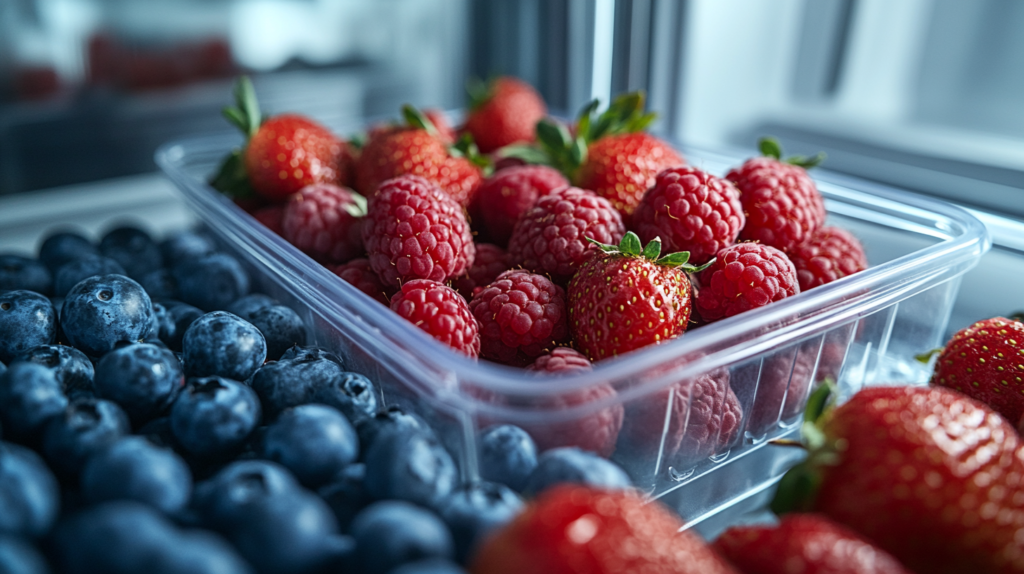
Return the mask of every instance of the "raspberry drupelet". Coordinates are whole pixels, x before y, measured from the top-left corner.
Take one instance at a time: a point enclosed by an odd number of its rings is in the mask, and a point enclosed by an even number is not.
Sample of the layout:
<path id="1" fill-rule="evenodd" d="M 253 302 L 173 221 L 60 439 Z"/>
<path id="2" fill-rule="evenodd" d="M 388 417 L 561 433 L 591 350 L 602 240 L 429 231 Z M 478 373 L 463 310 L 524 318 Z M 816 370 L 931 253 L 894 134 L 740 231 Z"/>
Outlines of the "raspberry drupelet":
<path id="1" fill-rule="evenodd" d="M 502 273 L 510 269 L 511 265 L 507 252 L 500 247 L 487 243 L 476 243 L 476 253 L 473 263 L 464 275 L 459 276 L 452 281 L 452 286 L 468 300 L 471 300 L 476 291 L 486 286 L 492 282 Z"/>
<path id="2" fill-rule="evenodd" d="M 388 307 L 390 298 L 397 290 L 393 287 L 388 287 L 383 284 L 378 276 L 372 269 L 367 258 L 356 258 L 334 268 L 333 272 L 339 277 L 384 305 Z"/>
<path id="3" fill-rule="evenodd" d="M 785 254 L 776 248 L 756 243 L 739 243 L 719 252 L 715 261 L 698 275 L 700 286 L 695 305 L 697 310 L 705 321 L 710 322 L 729 317 L 799 293 L 800 289 L 793 264 Z"/>
<path id="4" fill-rule="evenodd" d="M 474 200 L 476 217 L 474 223 L 479 223 L 479 232 L 497 245 L 506 246 L 519 217 L 535 203 L 539 197 L 549 194 L 553 190 L 567 186 L 570 182 L 560 173 L 551 167 L 540 165 L 524 165 L 501 170 L 485 180 L 478 190 Z"/>
<path id="5" fill-rule="evenodd" d="M 478 326 L 465 300 L 455 290 L 435 281 L 420 279 L 404 283 L 400 291 L 392 297 L 390 306 L 392 310 L 436 339 L 448 345 L 457 351 L 471 357 L 479 356 L 480 342 Z"/>
<path id="6" fill-rule="evenodd" d="M 516 364 L 519 354 L 531 359 L 567 341 L 569 333 L 564 290 L 545 277 L 525 270 L 511 270 L 503 273 L 474 296 L 470 304 L 473 315 L 480 324 L 481 346 L 481 356 L 503 363 Z"/>
<path id="7" fill-rule="evenodd" d="M 865 270 L 868 264 L 865 252 L 859 240 L 851 233 L 843 229 L 835 227 L 823 227 L 818 230 L 806 241 L 795 247 L 789 254 L 797 273 L 801 291 L 829 283 L 846 276 Z"/>
<path id="8" fill-rule="evenodd" d="M 283 214 L 281 224 L 283 237 L 308 255 L 321 263 L 343 263 L 363 254 L 363 243 L 360 232 L 361 216 L 365 211 L 362 198 L 349 189 L 326 183 L 306 186 L 290 197 Z"/>

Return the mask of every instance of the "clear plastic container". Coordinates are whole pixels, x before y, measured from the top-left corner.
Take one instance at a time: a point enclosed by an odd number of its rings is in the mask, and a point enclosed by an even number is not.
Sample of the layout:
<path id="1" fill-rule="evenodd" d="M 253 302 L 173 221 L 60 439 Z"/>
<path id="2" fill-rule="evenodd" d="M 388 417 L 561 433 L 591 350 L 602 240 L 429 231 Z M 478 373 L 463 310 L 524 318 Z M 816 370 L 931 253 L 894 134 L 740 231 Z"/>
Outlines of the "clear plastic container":
<path id="1" fill-rule="evenodd" d="M 208 137 L 166 144 L 155 158 L 197 214 L 250 268 L 258 287 L 304 313 L 316 342 L 343 355 L 351 368 L 382 382 L 386 402 L 404 404 L 431 420 L 460 459 L 463 474 L 470 479 L 477 473 L 475 435 L 484 426 L 506 421 L 527 428 L 543 447 L 570 444 L 602 449 L 631 473 L 637 485 L 677 509 L 690 527 L 763 496 L 800 454 L 799 450 L 769 445 L 768 440 L 796 433 L 804 401 L 816 381 L 835 378 L 843 398 L 868 385 L 925 383 L 929 371 L 913 357 L 941 344 L 962 276 L 990 246 L 985 227 L 964 210 L 919 196 L 818 171 L 814 174 L 826 199 L 830 224 L 846 228 L 862 238 L 872 267 L 866 271 L 754 311 L 693 330 L 675 340 L 597 364 L 592 371 L 563 377 L 543 377 L 490 363 L 474 361 L 453 352 L 346 283 L 265 228 L 204 182 L 226 151 L 239 143 L 237 139 Z M 743 158 L 683 148 L 692 164 L 719 175 Z"/>

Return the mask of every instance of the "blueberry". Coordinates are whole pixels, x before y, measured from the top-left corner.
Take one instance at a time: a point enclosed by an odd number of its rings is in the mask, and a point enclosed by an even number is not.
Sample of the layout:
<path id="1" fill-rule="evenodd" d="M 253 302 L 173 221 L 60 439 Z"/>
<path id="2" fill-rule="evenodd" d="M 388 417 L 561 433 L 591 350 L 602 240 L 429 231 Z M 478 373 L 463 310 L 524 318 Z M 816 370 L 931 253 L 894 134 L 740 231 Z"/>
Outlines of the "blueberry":
<path id="1" fill-rule="evenodd" d="M 157 300 L 174 299 L 177 295 L 177 288 L 173 276 L 169 270 L 161 268 L 149 272 L 143 275 L 139 278 L 139 282 L 153 300 Z"/>
<path id="2" fill-rule="evenodd" d="M 278 305 L 278 301 L 265 294 L 259 293 L 252 293 L 239 298 L 224 309 L 244 319 L 249 320 L 250 315 L 254 312 L 260 309 L 271 306 Z"/>
<path id="3" fill-rule="evenodd" d="M 80 399 L 72 402 L 61 415 L 55 417 L 48 422 L 44 431 L 42 446 L 42 452 L 53 470 L 59 474 L 69 477 L 77 477 L 89 456 L 104 449 L 131 432 L 129 420 L 124 411 L 113 402 L 95 399 Z"/>
<path id="4" fill-rule="evenodd" d="M 310 357 L 288 360 L 284 359 L 266 364 L 256 372 L 252 379 L 252 387 L 260 397 L 267 418 L 271 420 L 285 409 L 316 401 L 318 389 L 327 385 L 332 381 L 342 376 L 345 372 L 339 364 L 325 358 Z"/>
<path id="5" fill-rule="evenodd" d="M 49 299 L 36 292 L 23 290 L 0 292 L 0 361 L 9 362 L 32 347 L 53 343 L 56 335 L 56 313 Z"/>
<path id="6" fill-rule="evenodd" d="M 533 471 L 537 464 L 537 448 L 532 438 L 524 429 L 511 425 L 501 425 L 484 429 L 479 438 L 479 465 L 481 477 L 486 480 L 502 483 L 516 491 L 522 491 L 527 476 Z"/>
<path id="7" fill-rule="evenodd" d="M 405 412 L 401 407 L 392 405 L 383 411 L 377 412 L 373 417 L 356 419 L 356 428 L 364 454 L 368 451 L 375 441 L 377 436 L 392 429 L 396 429 L 405 432 L 417 431 L 432 434 L 432 430 L 424 420 L 415 414 Z"/>
<path id="8" fill-rule="evenodd" d="M 395 569 L 391 570 L 388 574 L 466 574 L 466 571 L 453 562 L 443 559 L 436 558 L 421 560 L 404 564 Z"/>
<path id="9" fill-rule="evenodd" d="M 377 390 L 374 384 L 366 377 L 358 373 L 344 372 L 341 376 L 330 380 L 327 384 L 317 387 L 315 397 L 317 402 L 331 406 L 339 410 L 351 421 L 357 421 L 371 417 L 377 412 Z"/>
<path id="10" fill-rule="evenodd" d="M 354 517 L 364 508 L 373 502 L 365 484 L 365 465 L 361 463 L 354 463 L 346 467 L 328 483 L 318 489 L 318 495 L 325 500 L 331 508 L 338 522 L 341 531 L 347 532 Z"/>
<path id="11" fill-rule="evenodd" d="M 137 429 L 135 434 L 145 438 L 154 445 L 179 450 L 179 446 L 172 430 L 170 416 L 168 415 L 152 419 L 147 422 Z"/>
<path id="12" fill-rule="evenodd" d="M 48 532 L 58 516 L 60 501 L 58 483 L 43 461 L 37 454 L 26 448 L 6 442 L 0 442 L 0 535 L 4 534 L 31 537 L 38 537 Z"/>
<path id="13" fill-rule="evenodd" d="M 139 424 L 157 416 L 171 404 L 185 382 L 180 364 L 171 351 L 146 343 L 123 346 L 108 353 L 97 363 L 94 381 L 97 396 L 117 402 L 125 411 L 134 423 Z"/>
<path id="14" fill-rule="evenodd" d="M 150 507 L 131 501 L 113 501 L 94 506 L 63 519 L 55 530 L 52 542 L 52 558 L 57 571 L 69 574 L 130 574 L 152 571 L 160 562 L 161 557 L 173 552 L 179 539 L 177 531 L 170 522 Z"/>
<path id="15" fill-rule="evenodd" d="M 539 456 L 537 466 L 527 478 L 522 492 L 528 496 L 537 495 L 552 486 L 562 483 L 576 483 L 604 489 L 624 489 L 632 487 L 632 483 L 623 469 L 614 463 L 594 453 L 574 447 L 562 447 L 547 450 Z"/>
<path id="16" fill-rule="evenodd" d="M 303 346 L 297 345 L 288 349 L 280 358 L 281 361 L 290 360 L 309 362 L 322 359 L 330 361 L 345 369 L 345 362 L 336 354 L 320 347 L 312 346 Z"/>
<path id="17" fill-rule="evenodd" d="M 91 277 L 76 284 L 67 294 L 61 313 L 61 327 L 70 344 L 92 357 L 100 357 L 112 350 L 118 342 L 132 342 L 142 340 L 148 332 L 153 311 L 150 298 L 138 283 L 121 275 L 112 274 Z"/>
<path id="18" fill-rule="evenodd" d="M 254 571 L 225 539 L 215 533 L 199 530 L 192 530 L 179 533 L 173 547 L 168 547 L 166 552 L 161 552 L 160 558 L 152 574 L 250 574 Z"/>
<path id="19" fill-rule="evenodd" d="M 3 423 L 5 432 L 30 441 L 49 419 L 62 413 L 67 405 L 67 399 L 52 370 L 38 364 L 18 362 L 11 365 L 0 377 L 0 419 Z"/>
<path id="20" fill-rule="evenodd" d="M 50 368 L 66 394 L 71 398 L 81 393 L 90 394 L 93 390 L 94 366 L 82 352 L 71 346 L 59 345 L 41 345 L 27 350 L 16 359 L 20 362 L 32 362 Z"/>
<path id="21" fill-rule="evenodd" d="M 91 241 L 78 233 L 70 232 L 59 232 L 48 236 L 40 246 L 38 259 L 54 273 L 64 264 L 80 259 L 98 256 L 100 251 Z"/>
<path id="22" fill-rule="evenodd" d="M 158 447 L 141 437 L 131 436 L 122 438 L 105 449 L 94 454 L 86 463 L 81 475 L 81 487 L 84 498 L 92 504 L 109 500 L 132 500 L 149 505 L 167 514 L 172 514 L 182 509 L 189 501 L 192 488 L 192 478 L 188 467 L 182 458 L 169 449 Z"/>
<path id="23" fill-rule="evenodd" d="M 135 279 L 139 279 L 147 273 L 159 269 L 163 266 L 163 258 L 160 248 L 146 232 L 133 226 L 123 226 L 112 230 L 103 236 L 100 241 L 99 248 L 102 254 L 116 261 L 123 266 L 129 276 Z"/>
<path id="24" fill-rule="evenodd" d="M 508 488 L 500 484 L 488 482 L 478 482 L 462 486 L 455 490 L 438 505 L 441 517 L 449 528 L 454 538 L 456 559 L 464 564 L 488 534 L 508 523 L 522 511 L 524 504 L 521 498 Z"/>
<path id="25" fill-rule="evenodd" d="M 372 504 L 360 513 L 352 523 L 352 534 L 356 541 L 355 562 L 364 574 L 385 574 L 404 564 L 432 558 L 450 559 L 453 554 L 453 543 L 451 534 L 442 520 L 430 511 L 402 501 L 383 501 Z"/>
<path id="26" fill-rule="evenodd" d="M 266 359 L 266 344 L 262 335 L 256 327 L 234 315 L 223 311 L 217 311 L 206 314 L 194 321 L 186 331 L 182 342 L 186 374 L 190 377 L 220 376 L 239 381 L 245 381 L 257 371 Z"/>
<path id="27" fill-rule="evenodd" d="M 124 267 L 112 259 L 100 256 L 93 256 L 70 261 L 57 269 L 54 274 L 54 296 L 59 297 L 65 297 L 74 286 L 83 280 L 98 275 L 108 275 L 112 274 L 127 275 Z"/>
<path id="28" fill-rule="evenodd" d="M 159 245 L 163 257 L 164 263 L 167 267 L 172 267 L 182 262 L 196 259 L 216 252 L 216 245 L 207 235 L 190 231 L 180 231 L 161 241 Z"/>
<path id="29" fill-rule="evenodd" d="M 168 302 L 163 305 L 167 311 L 169 319 L 167 323 L 161 323 L 160 339 L 172 350 L 178 352 L 182 351 L 182 340 L 188 328 L 195 320 L 204 315 L 203 311 L 193 306 L 178 302 Z"/>
<path id="30" fill-rule="evenodd" d="M 184 302 L 209 312 L 225 309 L 230 303 L 249 293 L 250 283 L 248 275 L 236 258 L 223 253 L 215 253 L 195 260 L 184 261 L 175 266 L 172 271 L 177 284 L 179 298 Z"/>
<path id="31" fill-rule="evenodd" d="M 263 440 L 263 453 L 266 458 L 278 462 L 291 470 L 303 484 L 314 487 L 324 484 L 357 459 L 359 447 L 357 435 L 348 420 L 335 409 L 317 403 L 295 407 L 281 413 L 276 422 L 269 426 Z"/>
<path id="32" fill-rule="evenodd" d="M 7 536 L 0 536 L 0 572 L 7 574 L 47 574 L 49 570 L 46 561 L 35 547 L 23 539 Z"/>
<path id="33" fill-rule="evenodd" d="M 49 269 L 41 262 L 34 259 L 12 254 L 0 254 L 0 291 L 13 290 L 26 290 L 49 295 L 53 288 L 53 278 Z"/>
<path id="34" fill-rule="evenodd" d="M 235 381 L 220 377 L 190 378 L 186 387 L 178 396 L 171 410 L 171 427 L 178 444 L 188 453 L 201 458 L 219 458 L 234 453 L 253 432 L 261 418 L 261 409 L 258 397 L 253 390 Z"/>
<path id="35" fill-rule="evenodd" d="M 277 360 L 290 348 L 296 345 L 305 345 L 307 338 L 306 329 L 301 318 L 295 311 L 288 307 L 280 305 L 275 305 L 256 310 L 250 314 L 247 320 L 259 329 L 267 343 L 267 358 L 271 360 Z"/>
<path id="36" fill-rule="evenodd" d="M 211 478 L 196 486 L 193 505 L 202 517 L 205 525 L 218 530 L 229 530 L 243 508 L 260 499 L 284 495 L 301 489 L 295 478 L 287 469 L 273 462 L 262 460 L 247 460 L 232 462 Z"/>
<path id="37" fill-rule="evenodd" d="M 409 431 L 392 428 L 382 433 L 370 446 L 366 456 L 366 482 L 369 492 L 377 499 L 401 499 L 425 506 L 431 506 L 449 494 L 456 483 L 456 467 L 450 455 L 433 435 L 417 430 Z"/>

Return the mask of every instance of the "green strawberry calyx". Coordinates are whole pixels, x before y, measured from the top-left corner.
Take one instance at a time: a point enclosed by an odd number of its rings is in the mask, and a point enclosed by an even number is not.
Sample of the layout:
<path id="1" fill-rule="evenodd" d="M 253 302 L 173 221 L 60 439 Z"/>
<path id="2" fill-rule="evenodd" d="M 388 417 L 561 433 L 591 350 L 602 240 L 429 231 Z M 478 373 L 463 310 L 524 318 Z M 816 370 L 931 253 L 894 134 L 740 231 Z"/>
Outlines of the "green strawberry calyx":
<path id="1" fill-rule="evenodd" d="M 662 241 L 657 237 L 650 241 L 646 246 L 642 246 L 639 238 L 634 232 L 628 231 L 618 245 L 604 244 L 591 238 L 587 237 L 587 241 L 595 245 L 606 254 L 642 258 L 653 262 L 657 265 L 673 268 L 679 268 L 688 273 L 696 273 L 705 269 L 714 262 L 714 258 L 700 266 L 696 266 L 688 264 L 690 253 L 685 251 L 673 253 L 661 256 Z"/>
<path id="2" fill-rule="evenodd" d="M 246 76 L 240 76 L 236 82 L 233 90 L 234 105 L 223 108 L 222 115 L 244 134 L 247 145 L 250 138 L 255 135 L 265 118 L 261 113 L 251 80 Z M 243 199 L 257 197 L 251 185 L 245 167 L 243 158 L 244 146 L 234 149 L 225 159 L 209 182 L 211 186 L 229 197 Z"/>
<path id="3" fill-rule="evenodd" d="M 825 380 L 809 397 L 801 429 L 801 441 L 777 440 L 770 443 L 780 446 L 795 446 L 806 449 L 808 453 L 807 458 L 790 469 L 782 478 L 770 507 L 775 514 L 780 515 L 789 512 L 802 512 L 811 511 L 823 478 L 822 467 L 836 465 L 839 460 L 839 454 L 843 449 L 842 441 L 829 438 L 822 428 L 835 406 L 835 384 L 830 380 Z"/>
<path id="4" fill-rule="evenodd" d="M 481 154 L 471 134 L 464 132 L 454 144 L 447 146 L 449 155 L 453 157 L 465 158 L 483 171 L 483 177 L 488 177 L 493 171 L 493 161 L 485 155 Z M 413 106 L 407 104 L 402 107 L 403 117 L 409 127 L 426 130 L 432 136 L 436 138 L 441 135 L 436 127 L 426 115 Z"/>
<path id="5" fill-rule="evenodd" d="M 782 148 L 780 143 L 776 138 L 769 136 L 759 138 L 759 149 L 762 156 L 774 158 L 783 162 L 806 169 L 810 169 L 819 165 L 825 160 L 827 156 L 824 152 L 820 152 L 811 157 L 798 155 L 783 159 Z"/>
<path id="6" fill-rule="evenodd" d="M 490 101 L 494 94 L 494 77 L 486 81 L 474 76 L 468 79 L 465 86 L 469 100 L 469 107 L 471 111 L 478 109 Z"/>

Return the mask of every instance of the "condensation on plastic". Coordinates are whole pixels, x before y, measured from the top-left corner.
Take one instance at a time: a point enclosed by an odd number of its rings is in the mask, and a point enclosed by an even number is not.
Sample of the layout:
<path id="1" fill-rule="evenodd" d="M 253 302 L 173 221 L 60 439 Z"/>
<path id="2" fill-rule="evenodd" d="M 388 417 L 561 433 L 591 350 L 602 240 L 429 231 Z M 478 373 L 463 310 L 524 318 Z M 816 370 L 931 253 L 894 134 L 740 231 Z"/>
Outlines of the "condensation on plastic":
<path id="1" fill-rule="evenodd" d="M 862 239 L 872 267 L 866 271 L 760 309 L 696 329 L 675 340 L 597 364 L 592 371 L 561 377 L 546 377 L 459 356 L 340 279 L 264 227 L 204 182 L 227 151 L 239 143 L 237 139 L 209 137 L 171 142 L 160 149 L 155 158 L 199 217 L 247 264 L 259 287 L 303 313 L 316 342 L 344 355 L 350 367 L 382 383 L 385 402 L 402 404 L 431 419 L 460 461 L 464 479 L 477 476 L 474 436 L 483 426 L 508 422 L 528 429 L 542 446 L 573 445 L 604 449 L 630 472 L 639 487 L 676 508 L 690 527 L 763 493 L 801 456 L 800 450 L 768 444 L 771 439 L 796 436 L 806 396 L 825 378 L 836 382 L 841 400 L 869 385 L 925 384 L 929 370 L 913 357 L 940 345 L 962 276 L 991 245 L 985 227 L 963 209 L 915 195 L 818 171 L 814 173 L 829 212 L 828 224 L 844 227 Z M 692 165 L 720 175 L 741 162 L 742 157 L 682 148 Z"/>

